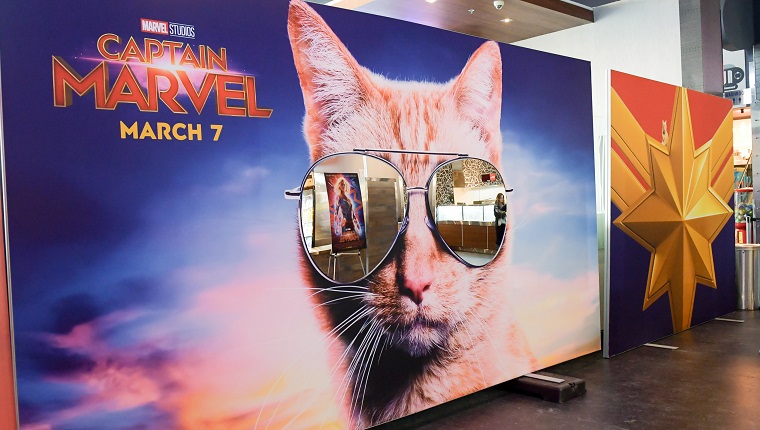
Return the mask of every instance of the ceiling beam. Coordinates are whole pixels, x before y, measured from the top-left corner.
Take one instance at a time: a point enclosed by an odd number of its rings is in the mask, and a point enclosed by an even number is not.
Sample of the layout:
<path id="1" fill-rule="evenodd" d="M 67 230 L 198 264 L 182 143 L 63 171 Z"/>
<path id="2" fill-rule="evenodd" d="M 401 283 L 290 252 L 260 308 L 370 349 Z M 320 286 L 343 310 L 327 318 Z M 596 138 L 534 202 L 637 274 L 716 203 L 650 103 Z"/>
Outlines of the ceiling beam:
<path id="1" fill-rule="evenodd" d="M 560 0 L 521 0 L 521 1 L 539 6 L 558 12 L 594 23 L 594 14 L 593 10 Z"/>
<path id="2" fill-rule="evenodd" d="M 494 7 L 493 0 L 439 0 L 429 3 L 424 0 L 310 0 L 335 7 L 354 10 L 407 21 L 506 43 L 510 43 L 577 26 L 592 23 L 594 19 L 593 10 L 580 5 L 559 0 L 505 0 L 504 6 L 498 10 Z"/>

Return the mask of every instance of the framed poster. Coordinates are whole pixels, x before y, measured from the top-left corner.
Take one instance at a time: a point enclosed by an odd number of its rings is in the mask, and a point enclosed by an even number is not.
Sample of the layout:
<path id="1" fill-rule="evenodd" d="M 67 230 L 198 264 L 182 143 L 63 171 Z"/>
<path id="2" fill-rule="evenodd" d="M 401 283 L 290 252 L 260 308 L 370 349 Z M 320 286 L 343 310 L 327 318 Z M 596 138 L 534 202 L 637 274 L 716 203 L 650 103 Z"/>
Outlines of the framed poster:
<path id="1" fill-rule="evenodd" d="M 356 250 L 366 248 L 366 238 L 364 212 L 358 174 L 354 173 L 325 173 L 326 188 L 330 205 L 330 217 L 332 246 L 333 252 Z"/>

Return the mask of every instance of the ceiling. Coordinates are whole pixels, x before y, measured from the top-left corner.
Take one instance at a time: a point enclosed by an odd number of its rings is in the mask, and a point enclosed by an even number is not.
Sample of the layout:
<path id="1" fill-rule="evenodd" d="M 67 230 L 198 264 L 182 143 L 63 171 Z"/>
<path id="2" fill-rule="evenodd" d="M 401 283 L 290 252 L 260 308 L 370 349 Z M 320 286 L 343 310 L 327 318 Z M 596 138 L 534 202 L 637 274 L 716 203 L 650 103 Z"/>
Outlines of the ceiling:
<path id="1" fill-rule="evenodd" d="M 589 7 L 596 7 L 615 2 L 620 0 L 574 0 L 575 4 L 576 3 L 582 4 Z"/>
<path id="2" fill-rule="evenodd" d="M 507 43 L 515 42 L 537 36 L 593 22 L 593 8 L 619 0 L 504 0 L 504 7 L 498 11 L 494 6 L 493 0 L 435 0 L 431 3 L 427 0 L 307 0 L 313 3 L 320 3 L 421 24 Z M 501 21 L 507 18 L 512 21 L 506 23 Z"/>

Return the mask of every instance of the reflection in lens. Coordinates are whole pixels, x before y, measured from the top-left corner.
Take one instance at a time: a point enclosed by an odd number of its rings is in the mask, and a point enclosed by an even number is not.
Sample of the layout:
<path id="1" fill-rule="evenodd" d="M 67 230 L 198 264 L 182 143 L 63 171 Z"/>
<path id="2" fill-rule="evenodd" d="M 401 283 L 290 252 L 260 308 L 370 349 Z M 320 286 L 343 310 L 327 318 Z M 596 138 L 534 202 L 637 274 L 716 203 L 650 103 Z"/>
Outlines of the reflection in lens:
<path id="1" fill-rule="evenodd" d="M 372 156 L 350 153 L 326 157 L 316 163 L 309 172 L 303 187 L 301 202 L 301 229 L 307 252 L 315 267 L 330 280 L 340 283 L 350 283 L 359 280 L 378 266 L 393 245 L 404 217 L 406 189 L 403 179 L 399 173 L 390 163 Z"/>
<path id="2" fill-rule="evenodd" d="M 442 164 L 430 180 L 428 195 L 428 203 L 438 231 L 442 239 L 452 251 L 467 263 L 477 267 L 491 262 L 502 245 L 507 221 L 507 195 L 502 177 L 494 165 L 486 161 L 473 158 L 459 158 Z"/>

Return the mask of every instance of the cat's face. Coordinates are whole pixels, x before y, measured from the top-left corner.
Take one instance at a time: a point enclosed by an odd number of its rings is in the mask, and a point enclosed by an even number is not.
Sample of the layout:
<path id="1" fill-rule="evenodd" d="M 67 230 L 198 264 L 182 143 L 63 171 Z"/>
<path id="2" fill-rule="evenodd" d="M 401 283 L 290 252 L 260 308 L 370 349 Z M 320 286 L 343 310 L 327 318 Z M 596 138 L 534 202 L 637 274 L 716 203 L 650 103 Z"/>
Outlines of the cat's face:
<path id="1" fill-rule="evenodd" d="M 500 166 L 501 57 L 497 43 L 487 42 L 475 52 L 459 76 L 445 84 L 390 81 L 361 67 L 324 22 L 311 8 L 298 0 L 291 3 L 288 29 L 306 105 L 304 129 L 312 161 L 337 152 L 349 152 L 358 147 L 455 152 L 464 152 Z M 468 320 L 471 332 L 481 333 L 485 315 L 494 311 L 489 301 L 494 289 L 502 285 L 506 260 L 503 252 L 491 263 L 481 268 L 470 268 L 448 253 L 426 223 L 427 209 L 424 193 L 409 193 L 408 226 L 385 261 L 363 282 L 372 294 L 363 299 L 372 317 L 389 336 L 389 342 L 413 356 L 424 356 L 449 347 L 452 333 L 467 329 L 464 322 Z M 408 186 L 424 186 L 438 165 L 450 157 L 409 154 L 386 154 L 386 158 L 400 170 Z M 318 286 L 327 282 L 309 265 L 304 265 L 307 279 Z M 334 315 L 334 322 L 338 325 L 346 315 Z"/>

